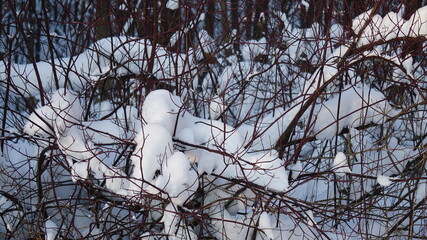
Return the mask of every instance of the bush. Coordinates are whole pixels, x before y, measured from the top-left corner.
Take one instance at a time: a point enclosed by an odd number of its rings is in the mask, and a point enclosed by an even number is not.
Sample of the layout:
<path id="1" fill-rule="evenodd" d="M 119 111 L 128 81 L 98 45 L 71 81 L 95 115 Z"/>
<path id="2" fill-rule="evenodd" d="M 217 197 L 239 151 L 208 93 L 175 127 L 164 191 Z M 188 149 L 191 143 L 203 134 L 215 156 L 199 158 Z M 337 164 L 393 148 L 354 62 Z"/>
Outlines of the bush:
<path id="1" fill-rule="evenodd" d="M 426 60 L 427 8 L 422 1 L 408 3 L 357 1 L 227 1 L 76 1 L 9 1 L 2 4 L 2 20 L 0 77 L 2 106 L 1 116 L 0 207 L 0 235 L 6 239 L 42 238 L 49 239 L 135 239 L 276 239 L 425 238 L 427 177 L 426 172 Z"/>

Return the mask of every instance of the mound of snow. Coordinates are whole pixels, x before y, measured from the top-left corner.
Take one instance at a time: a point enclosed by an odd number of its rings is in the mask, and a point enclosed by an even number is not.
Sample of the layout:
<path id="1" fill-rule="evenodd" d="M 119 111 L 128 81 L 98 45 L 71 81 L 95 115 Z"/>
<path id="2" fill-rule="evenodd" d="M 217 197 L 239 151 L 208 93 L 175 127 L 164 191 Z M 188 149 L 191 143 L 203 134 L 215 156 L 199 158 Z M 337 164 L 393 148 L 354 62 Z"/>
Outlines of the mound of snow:
<path id="1" fill-rule="evenodd" d="M 150 181 L 154 179 L 156 175 L 156 171 L 160 171 L 163 162 L 172 155 L 172 151 L 173 147 L 172 138 L 170 132 L 164 127 L 160 125 L 156 124 L 146 124 L 143 128 L 138 134 L 136 138 L 137 145 L 131 159 L 134 166 L 133 177 L 140 179 L 144 179 Z"/>
<path id="2" fill-rule="evenodd" d="M 378 123 L 382 121 L 392 113 L 392 108 L 382 93 L 365 85 L 361 87 L 345 86 L 342 92 L 323 103 L 318 105 L 317 108 L 319 112 L 314 125 L 314 130 L 317 134 L 317 139 L 329 139 L 333 137 L 345 127 L 356 127 L 372 123 Z"/>
<path id="3" fill-rule="evenodd" d="M 145 100 L 143 104 L 142 113 L 143 120 L 148 124 L 157 124 L 162 126 L 172 134 L 173 134 L 175 129 L 175 125 L 177 121 L 178 114 L 180 110 L 182 103 L 179 97 L 173 95 L 169 92 L 165 90 L 157 90 L 149 93 Z"/>

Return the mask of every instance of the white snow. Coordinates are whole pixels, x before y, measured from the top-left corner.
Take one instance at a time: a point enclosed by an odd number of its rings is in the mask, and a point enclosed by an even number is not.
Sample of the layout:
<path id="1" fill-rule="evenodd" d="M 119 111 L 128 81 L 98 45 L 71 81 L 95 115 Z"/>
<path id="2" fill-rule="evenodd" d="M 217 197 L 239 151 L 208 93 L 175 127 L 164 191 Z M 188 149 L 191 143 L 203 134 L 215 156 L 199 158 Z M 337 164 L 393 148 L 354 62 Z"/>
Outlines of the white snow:
<path id="1" fill-rule="evenodd" d="M 215 49 L 215 41 L 209 34 L 206 30 L 200 30 L 198 33 L 199 48 L 205 53 L 214 53 Z M 201 55 L 200 57 L 202 57 Z"/>
<path id="2" fill-rule="evenodd" d="M 86 121 L 82 122 L 82 128 L 84 137 L 94 143 L 101 144 L 101 143 L 110 144 L 120 142 L 117 140 L 126 138 L 126 133 L 124 129 L 110 119 L 103 120 L 94 120 Z"/>
<path id="3" fill-rule="evenodd" d="M 348 162 L 346 156 L 343 152 L 338 152 L 335 157 L 334 159 L 333 166 L 333 171 L 339 176 L 345 176 L 346 173 L 350 173 L 351 171 L 349 167 Z"/>
<path id="4" fill-rule="evenodd" d="M 179 5 L 179 4 L 178 0 L 168 0 L 167 4 L 166 2 L 166 7 L 171 10 L 175 10 L 178 9 Z"/>
<path id="5" fill-rule="evenodd" d="M 248 153 L 242 157 L 248 162 L 242 163 L 241 162 L 243 170 L 240 176 L 242 178 L 259 185 L 264 186 L 268 189 L 278 192 L 283 192 L 287 190 L 288 186 L 288 176 L 284 166 L 281 159 L 279 159 L 276 151 L 272 150 L 268 151 L 259 153 Z"/>
<path id="6" fill-rule="evenodd" d="M 302 5 L 308 9 L 310 6 L 308 2 L 304 0 L 302 0 L 301 3 Z"/>
<path id="7" fill-rule="evenodd" d="M 163 222 L 165 227 L 164 230 L 166 234 L 174 234 L 176 231 L 180 218 L 178 214 L 175 214 L 176 211 L 177 213 L 177 208 L 174 204 L 170 203 L 165 207 L 162 219 L 161 218 L 161 222 Z"/>
<path id="8" fill-rule="evenodd" d="M 417 203 L 425 199 L 427 195 L 427 183 L 425 182 L 420 182 L 417 187 L 415 200 L 416 200 Z"/>
<path id="9" fill-rule="evenodd" d="M 46 137 L 51 136 L 56 136 L 58 147 L 62 153 L 76 161 L 83 161 L 87 162 L 73 167 L 72 159 L 67 159 L 72 168 L 72 175 L 74 181 L 80 178 L 85 179 L 88 175 L 88 170 L 92 171 L 96 177 L 102 177 L 105 167 L 99 157 L 98 150 L 94 147 L 94 143 L 88 138 L 83 129 L 83 124 L 82 119 L 83 113 L 83 109 L 79 101 L 77 94 L 72 91 L 61 88 L 54 92 L 47 105 L 36 110 L 30 117 L 31 121 L 27 122 L 24 128 L 27 134 L 38 135 Z M 51 129 L 46 125 L 50 125 L 53 129 L 53 133 Z M 48 129 L 45 131 L 42 129 Z"/>
<path id="10" fill-rule="evenodd" d="M 371 13 L 372 10 L 370 10 L 365 12 L 364 12 L 359 15 L 352 20 L 352 28 L 356 35 L 359 34 L 362 29 L 362 28 L 366 23 L 366 21 L 369 21 L 369 17 Z"/>
<path id="11" fill-rule="evenodd" d="M 380 175 L 379 176 L 378 174 L 377 179 L 378 184 L 379 184 L 384 187 L 387 187 L 393 183 L 388 176 Z"/>
<path id="12" fill-rule="evenodd" d="M 342 41 L 344 31 L 343 26 L 337 23 L 335 23 L 331 25 L 329 32 L 331 39 L 332 42 L 335 43 L 340 43 L 341 39 Z"/>
<path id="13" fill-rule="evenodd" d="M 126 192 L 122 190 L 124 190 L 129 188 L 129 181 L 125 174 L 122 170 L 115 168 L 110 168 L 112 169 L 107 169 L 105 172 L 106 186 L 108 189 L 116 193 L 120 194 Z"/>
<path id="14" fill-rule="evenodd" d="M 251 224 L 253 215 L 253 212 L 251 211 L 245 215 L 241 215 L 237 214 L 236 215 L 232 215 L 225 209 L 221 211 L 212 215 L 213 218 L 212 223 L 216 231 L 213 231 L 214 235 L 219 239 L 224 239 L 224 235 L 229 239 L 244 239 L 248 236 L 253 236 L 253 228 L 248 226 L 252 225 Z"/>
<path id="15" fill-rule="evenodd" d="M 310 81 L 306 81 L 304 84 L 304 89 L 306 93 L 307 94 L 311 94 L 315 92 L 318 88 L 324 85 L 324 83 L 328 81 L 338 73 L 338 70 L 335 64 L 326 63 L 323 67 L 317 69 L 313 74 L 310 79 Z"/>
<path id="16" fill-rule="evenodd" d="M 143 128 L 137 135 L 136 140 L 137 145 L 131 159 L 133 163 L 134 167 L 133 176 L 137 179 L 143 179 L 148 181 L 152 181 L 155 177 L 156 171 L 161 170 L 162 163 L 169 157 L 172 155 L 172 151 L 173 147 L 172 138 L 170 132 L 160 125 L 156 124 L 146 124 Z"/>
<path id="17" fill-rule="evenodd" d="M 414 68 L 413 63 L 413 58 L 411 57 L 409 57 L 405 59 L 402 63 L 402 65 L 405 69 L 408 74 L 411 74 Z"/>
<path id="18" fill-rule="evenodd" d="M 298 161 L 294 164 L 292 164 L 288 166 L 288 169 L 292 171 L 292 173 L 291 177 L 294 179 L 296 179 L 299 175 L 303 173 L 303 167 L 301 161 Z"/>
<path id="19" fill-rule="evenodd" d="M 316 224 L 314 217 L 313 211 L 309 210 L 306 211 L 307 217 L 307 222 L 308 226 L 314 227 Z"/>
<path id="20" fill-rule="evenodd" d="M 375 41 L 382 40 L 390 40 L 399 37 L 418 37 L 427 35 L 427 5 L 421 8 L 416 10 L 414 14 L 406 21 L 402 18 L 401 12 L 397 13 L 391 12 L 387 14 L 382 18 L 378 15 L 373 15 L 371 19 L 370 17 L 372 10 L 367 11 L 354 18 L 352 24 L 352 28 L 356 35 L 359 34 L 363 27 L 367 22 L 367 25 L 362 34 L 358 42 L 358 46 L 363 46 Z"/>
<path id="21" fill-rule="evenodd" d="M 262 150 L 272 148 L 276 143 L 280 136 L 285 130 L 289 124 L 295 116 L 299 109 L 298 107 L 292 107 L 286 110 L 278 109 L 273 113 L 265 115 L 265 116 L 259 120 L 258 125 L 254 126 L 243 125 L 237 129 L 243 137 L 248 141 L 251 141 L 251 149 L 256 150 Z M 259 136 L 255 139 L 253 139 L 254 134 Z"/>
<path id="22" fill-rule="evenodd" d="M 217 119 L 224 110 L 225 108 L 223 101 L 218 95 L 217 95 L 211 99 L 210 104 L 209 106 L 211 119 Z"/>
<path id="23" fill-rule="evenodd" d="M 110 37 L 98 40 L 82 53 L 78 55 L 70 57 L 54 59 L 55 69 L 59 86 L 64 86 L 66 79 L 74 90 L 82 90 L 88 83 L 95 82 L 101 79 L 103 75 L 108 75 L 114 70 L 116 75 L 137 74 L 148 70 L 147 58 L 151 57 L 153 46 L 149 40 L 122 36 L 120 37 Z M 47 62 L 37 62 L 35 65 L 40 75 L 39 79 L 33 64 L 11 64 L 11 82 L 26 96 L 35 96 L 40 94 L 40 88 L 46 92 L 54 88 L 55 79 L 51 63 Z M 156 46 L 152 74 L 159 79 L 168 79 L 173 78 L 177 75 L 184 78 L 188 78 L 193 75 L 195 70 L 192 66 L 193 62 L 191 54 L 187 55 L 168 52 L 164 47 Z M 0 67 L 0 76 L 3 80 L 7 78 L 5 65 L 1 62 Z M 171 0 L 170 3 L 172 7 L 178 2 Z M 38 79 L 42 83 L 39 87 Z"/>
<path id="24" fill-rule="evenodd" d="M 182 104 L 180 98 L 173 95 L 169 92 L 165 90 L 157 90 L 148 94 L 143 104 L 142 116 L 144 121 L 149 124 L 157 124 L 162 126 L 172 134 L 173 134 L 175 129 L 175 125 L 177 121 L 178 113 Z"/>
<path id="25" fill-rule="evenodd" d="M 56 132 L 61 133 L 65 131 L 69 128 L 81 122 L 81 119 L 83 115 L 83 109 L 80 104 L 77 94 L 72 91 L 61 88 L 54 92 L 52 96 L 49 104 L 53 111 L 56 116 L 53 126 L 54 126 Z"/>
<path id="26" fill-rule="evenodd" d="M 0 198 L 0 208 L 2 208 L 2 207 L 8 200 L 6 197 L 2 196 Z"/>
<path id="27" fill-rule="evenodd" d="M 174 46 L 178 41 L 181 33 L 179 32 L 175 32 L 170 38 L 169 42 L 170 46 Z"/>
<path id="28" fill-rule="evenodd" d="M 221 172 L 223 168 L 218 167 L 223 160 L 223 158 L 217 154 L 210 152 L 206 150 L 200 150 L 198 155 L 198 165 L 197 169 L 199 174 L 208 173 L 206 174 L 211 174 L 215 171 L 213 170 L 220 169 L 216 172 Z"/>
<path id="29" fill-rule="evenodd" d="M 72 180 L 75 182 L 80 179 L 87 179 L 87 178 L 89 174 L 89 168 L 87 160 L 82 162 L 78 162 L 73 164 L 72 166 L 71 177 L 72 175 Z"/>
<path id="30" fill-rule="evenodd" d="M 163 216 L 161 220 L 160 221 L 164 223 L 164 233 L 168 235 L 168 239 L 176 240 L 183 239 L 191 240 L 194 239 L 194 240 L 198 239 L 196 234 L 195 234 L 193 229 L 185 224 L 185 221 L 182 220 L 178 213 L 177 206 L 172 203 L 169 203 L 165 208 L 163 212 Z"/>
<path id="31" fill-rule="evenodd" d="M 376 14 L 369 20 L 368 19 L 369 23 L 367 26 L 364 30 L 363 33 L 359 39 L 358 44 L 358 46 L 362 46 L 367 45 L 378 40 L 380 40 L 381 35 L 379 33 L 381 28 L 382 18 L 380 15 Z"/>
<path id="32" fill-rule="evenodd" d="M 176 152 L 171 156 L 169 157 L 162 167 L 163 174 L 159 176 L 156 182 L 156 186 L 166 191 L 176 205 L 180 205 L 184 204 L 189 197 L 193 195 L 196 190 L 198 186 L 198 177 L 196 172 L 191 168 L 190 163 L 185 154 L 181 152 Z"/>
<path id="33" fill-rule="evenodd" d="M 394 12 L 390 12 L 384 16 L 379 30 L 380 34 L 380 35 L 383 39 L 388 40 L 392 39 L 398 36 L 401 27 L 404 21 L 400 14 Z"/>
<path id="34" fill-rule="evenodd" d="M 267 43 L 266 39 L 264 37 L 258 40 L 250 40 L 245 44 L 242 45 L 242 49 L 241 50 L 243 58 L 247 61 L 252 60 L 258 56 L 266 53 Z"/>
<path id="35" fill-rule="evenodd" d="M 266 212 L 262 212 L 259 218 L 259 227 L 265 235 L 261 235 L 261 239 L 267 239 L 271 240 L 280 239 L 287 239 L 288 236 L 286 235 L 284 230 L 277 227 L 277 220 L 275 216 L 274 216 L 270 213 Z"/>
<path id="36" fill-rule="evenodd" d="M 53 240 L 57 239 L 58 230 L 58 226 L 51 220 L 47 220 L 45 223 L 45 240 Z"/>
<path id="37" fill-rule="evenodd" d="M 24 132 L 30 135 L 37 136 L 45 137 L 54 136 L 53 125 L 54 113 L 52 109 L 48 106 L 42 106 L 44 107 L 37 108 L 29 117 L 27 122 L 24 127 Z"/>
<path id="38" fill-rule="evenodd" d="M 387 117 L 393 115 L 392 108 L 382 93 L 366 85 L 360 87 L 348 86 L 347 84 L 342 92 L 321 104 L 316 107 L 319 111 L 316 121 L 314 125 L 314 130 L 317 134 L 316 138 L 321 139 L 329 139 L 333 137 L 345 127 L 356 127 L 372 123 L 378 123 L 382 121 Z"/>
<path id="39" fill-rule="evenodd" d="M 424 6 L 424 7 L 417 9 L 406 22 L 402 24 L 401 29 L 399 36 L 405 36 L 414 37 L 423 36 L 427 35 L 427 6 Z"/>

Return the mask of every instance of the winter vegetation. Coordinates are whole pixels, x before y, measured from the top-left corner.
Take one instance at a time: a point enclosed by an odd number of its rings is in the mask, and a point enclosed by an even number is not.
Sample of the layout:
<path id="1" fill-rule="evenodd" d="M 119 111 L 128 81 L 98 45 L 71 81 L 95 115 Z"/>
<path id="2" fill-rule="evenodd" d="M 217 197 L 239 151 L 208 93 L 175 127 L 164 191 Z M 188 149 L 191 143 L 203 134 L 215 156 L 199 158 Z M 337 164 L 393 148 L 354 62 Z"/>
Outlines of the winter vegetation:
<path id="1" fill-rule="evenodd" d="M 0 55 L 0 239 L 7 239 L 389 239 L 427 239 L 427 98 L 427 1 L 278 0 L 235 0 L 213 1 L 179 0 L 96 0 L 10 0 L 1 2 Z"/>

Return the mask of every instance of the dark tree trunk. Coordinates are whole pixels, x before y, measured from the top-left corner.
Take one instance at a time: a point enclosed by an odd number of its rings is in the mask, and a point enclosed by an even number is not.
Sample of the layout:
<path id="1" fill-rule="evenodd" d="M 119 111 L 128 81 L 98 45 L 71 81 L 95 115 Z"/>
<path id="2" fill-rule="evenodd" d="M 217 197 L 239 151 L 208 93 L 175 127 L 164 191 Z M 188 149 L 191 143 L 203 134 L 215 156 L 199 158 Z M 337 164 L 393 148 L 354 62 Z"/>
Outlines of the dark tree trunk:
<path id="1" fill-rule="evenodd" d="M 110 18 L 111 14 L 111 1 L 109 0 L 98 0 L 96 3 L 96 9 L 95 30 L 95 36 L 96 40 L 98 40 L 112 35 L 111 20 Z"/>

